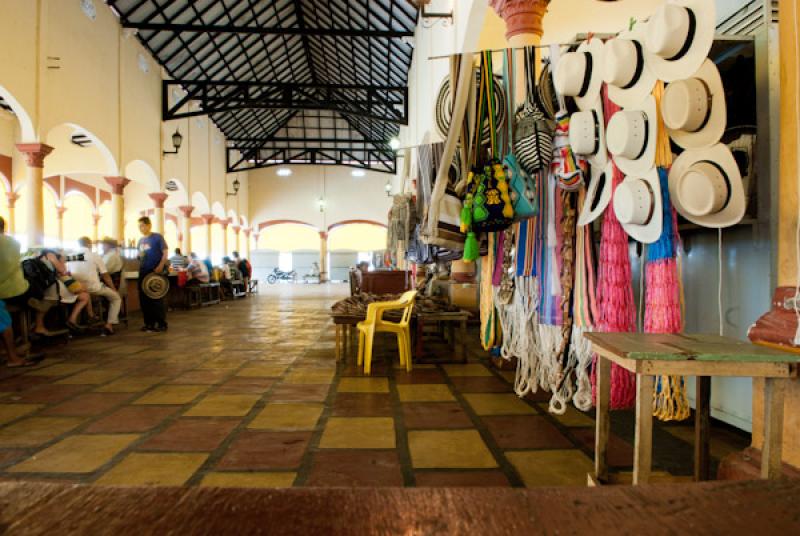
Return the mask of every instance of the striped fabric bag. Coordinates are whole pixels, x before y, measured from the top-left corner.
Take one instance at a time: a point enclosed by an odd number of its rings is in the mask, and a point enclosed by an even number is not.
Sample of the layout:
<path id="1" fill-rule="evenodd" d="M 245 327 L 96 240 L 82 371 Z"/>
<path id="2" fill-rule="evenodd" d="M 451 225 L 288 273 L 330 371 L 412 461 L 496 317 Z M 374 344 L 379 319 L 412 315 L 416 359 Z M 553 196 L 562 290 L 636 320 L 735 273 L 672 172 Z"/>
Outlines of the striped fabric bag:
<path id="1" fill-rule="evenodd" d="M 553 123 L 540 108 L 534 97 L 536 90 L 535 73 L 536 49 L 532 47 L 525 47 L 525 67 L 527 91 L 525 102 L 516 115 L 516 126 L 514 136 L 514 153 L 521 166 L 529 175 L 533 175 L 541 171 L 548 172 L 553 153 L 553 134 L 556 127 Z"/>

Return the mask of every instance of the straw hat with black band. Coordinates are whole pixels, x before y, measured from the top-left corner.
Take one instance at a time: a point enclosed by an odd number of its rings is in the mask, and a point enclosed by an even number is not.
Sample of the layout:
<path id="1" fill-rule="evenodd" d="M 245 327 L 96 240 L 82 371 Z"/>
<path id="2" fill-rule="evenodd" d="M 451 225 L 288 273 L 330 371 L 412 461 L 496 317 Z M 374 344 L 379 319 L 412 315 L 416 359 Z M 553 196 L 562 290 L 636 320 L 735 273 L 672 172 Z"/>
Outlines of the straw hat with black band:
<path id="1" fill-rule="evenodd" d="M 626 233 L 637 241 L 644 243 L 653 243 L 659 239 L 663 227 L 662 196 L 657 168 L 653 167 L 645 173 L 626 176 L 623 182 L 618 185 L 613 194 L 613 205 L 615 214 Z"/>
<path id="2" fill-rule="evenodd" d="M 587 187 L 585 200 L 578 219 L 578 225 L 583 226 L 592 222 L 596 219 L 604 212 L 610 201 L 612 196 L 612 186 L 613 164 L 610 160 L 603 166 L 591 165 L 591 177 Z"/>
<path id="3" fill-rule="evenodd" d="M 603 168 L 608 160 L 606 144 L 605 126 L 601 99 L 598 98 L 593 106 L 589 109 L 573 113 L 570 118 L 569 127 L 569 143 L 574 153 L 589 159 L 592 165 Z"/>
<path id="4" fill-rule="evenodd" d="M 640 102 L 651 93 L 657 79 L 646 61 L 644 47 L 644 24 L 636 23 L 633 30 L 620 33 L 616 38 L 606 41 L 604 48 L 604 80 L 607 85 L 609 98 L 615 103 L 622 107 L 634 105 Z"/>
<path id="5" fill-rule="evenodd" d="M 593 38 L 581 43 L 576 51 L 562 54 L 556 66 L 553 81 L 556 92 L 564 96 L 573 97 L 579 109 L 584 110 L 591 108 L 599 96 L 603 80 L 603 42 L 599 39 Z"/>
<path id="6" fill-rule="evenodd" d="M 148 298 L 156 300 L 165 297 L 169 290 L 170 285 L 168 277 L 152 272 L 146 275 L 145 275 L 141 283 L 143 292 Z"/>
<path id="7" fill-rule="evenodd" d="M 675 159 L 669 173 L 669 187 L 671 200 L 676 209 L 684 218 L 698 225 L 714 228 L 728 227 L 739 222 L 745 213 L 746 202 L 740 170 L 728 146 L 720 143 L 704 149 L 686 150 Z"/>
<path id="8" fill-rule="evenodd" d="M 645 173 L 654 166 L 656 148 L 657 144 L 657 111 L 654 96 L 648 96 L 636 106 L 627 107 L 615 113 L 608 123 L 606 134 L 606 141 L 608 149 L 620 170 L 627 175 L 640 175 Z"/>
<path id="9" fill-rule="evenodd" d="M 711 146 L 719 142 L 725 130 L 727 117 L 726 103 L 723 85 L 718 69 L 712 61 L 706 59 L 701 66 L 691 77 L 670 83 L 666 88 L 661 101 L 661 111 L 664 123 L 671 138 L 680 146 L 687 149 L 697 149 Z"/>
<path id="10" fill-rule="evenodd" d="M 645 48 L 647 63 L 658 78 L 666 82 L 687 78 L 698 69 L 708 55 L 714 40 L 716 25 L 716 11 L 715 2 L 711 0 L 667 0 L 649 19 L 646 27 Z"/>

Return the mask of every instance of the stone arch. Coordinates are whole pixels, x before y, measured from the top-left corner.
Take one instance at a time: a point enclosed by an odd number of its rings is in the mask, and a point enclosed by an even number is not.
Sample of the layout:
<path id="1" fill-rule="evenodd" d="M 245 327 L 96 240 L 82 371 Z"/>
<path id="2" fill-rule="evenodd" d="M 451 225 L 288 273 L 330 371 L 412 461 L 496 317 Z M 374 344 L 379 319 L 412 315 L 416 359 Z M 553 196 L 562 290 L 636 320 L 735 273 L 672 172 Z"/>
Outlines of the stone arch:
<path id="1" fill-rule="evenodd" d="M 24 108 L 11 93 L 0 84 L 0 97 L 10 106 L 20 125 L 20 141 L 27 142 L 37 141 L 36 133 L 30 116 Z"/>
<path id="2" fill-rule="evenodd" d="M 195 215 L 199 215 L 206 214 L 210 213 L 210 206 L 207 198 L 204 193 L 197 191 L 192 194 L 191 201 L 191 205 L 195 207 L 194 212 Z"/>
<path id="3" fill-rule="evenodd" d="M 171 190 L 165 187 L 167 189 L 168 197 L 165 203 L 165 207 L 177 210 L 177 207 L 184 206 L 189 204 L 189 195 L 188 190 L 181 180 L 173 177 L 168 180 L 167 183 L 173 183 L 177 189 Z"/>
<path id="4" fill-rule="evenodd" d="M 368 220 L 345 220 L 328 226 L 328 246 L 330 251 L 380 251 L 385 249 L 387 236 L 387 226 L 379 222 Z"/>
<path id="5" fill-rule="evenodd" d="M 320 251 L 320 239 L 318 227 L 305 222 L 293 220 L 273 220 L 259 224 L 259 236 L 256 248 L 285 252 L 302 251 Z"/>
<path id="6" fill-rule="evenodd" d="M 58 174 L 64 175 L 81 173 L 94 174 L 102 176 L 119 176 L 119 168 L 115 158 L 106 144 L 90 131 L 77 124 L 67 122 L 54 126 L 47 134 L 45 142 L 56 150 L 45 160 L 45 173 L 49 175 Z M 83 134 L 88 140 L 88 147 L 81 147 L 71 142 L 71 137 L 76 134 Z"/>
<path id="7" fill-rule="evenodd" d="M 161 183 L 158 175 L 152 167 L 146 161 L 139 159 L 128 162 L 124 169 L 124 176 L 129 179 L 137 183 L 142 184 L 149 193 L 157 192 L 161 190 Z"/>

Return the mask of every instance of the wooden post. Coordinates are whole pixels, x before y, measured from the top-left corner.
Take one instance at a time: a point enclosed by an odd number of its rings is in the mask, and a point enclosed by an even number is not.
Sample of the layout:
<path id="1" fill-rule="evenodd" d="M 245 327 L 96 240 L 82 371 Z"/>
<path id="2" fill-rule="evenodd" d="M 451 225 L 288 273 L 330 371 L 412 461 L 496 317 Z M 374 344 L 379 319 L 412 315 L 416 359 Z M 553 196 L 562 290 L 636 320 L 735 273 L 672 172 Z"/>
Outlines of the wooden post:
<path id="1" fill-rule="evenodd" d="M 787 380 L 774 378 L 766 378 L 764 392 L 764 445 L 762 453 L 761 477 L 767 479 L 778 479 L 782 472 L 782 458 L 784 411 L 784 397 Z"/>
<path id="2" fill-rule="evenodd" d="M 610 406 L 611 362 L 598 354 L 597 359 L 597 372 L 596 387 L 597 391 L 596 410 L 595 464 L 595 479 L 600 482 L 607 482 L 608 478 L 607 452 L 610 430 L 610 415 L 609 410 Z"/>
<path id="3" fill-rule="evenodd" d="M 709 480 L 710 474 L 710 454 L 709 450 L 710 436 L 710 401 L 711 379 L 709 376 L 698 376 L 696 379 L 696 401 L 695 424 L 695 444 L 694 477 L 696 481 L 702 481 Z"/>
<path id="4" fill-rule="evenodd" d="M 637 373 L 636 415 L 634 456 L 633 485 L 648 483 L 650 477 L 652 464 L 652 433 L 654 376 Z"/>

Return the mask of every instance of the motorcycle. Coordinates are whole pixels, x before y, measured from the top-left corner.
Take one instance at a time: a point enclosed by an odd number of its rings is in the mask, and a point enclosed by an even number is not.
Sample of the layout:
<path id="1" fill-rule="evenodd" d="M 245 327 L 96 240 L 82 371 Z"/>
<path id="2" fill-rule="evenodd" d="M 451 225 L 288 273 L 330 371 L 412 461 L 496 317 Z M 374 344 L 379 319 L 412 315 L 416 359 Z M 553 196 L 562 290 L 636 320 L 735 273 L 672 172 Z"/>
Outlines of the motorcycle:
<path id="1" fill-rule="evenodd" d="M 294 270 L 286 272 L 287 271 L 282 271 L 278 268 L 275 268 L 272 273 L 267 276 L 267 282 L 270 284 L 274 284 L 278 282 L 276 281 L 282 280 L 296 282 L 297 278 L 297 274 Z"/>

